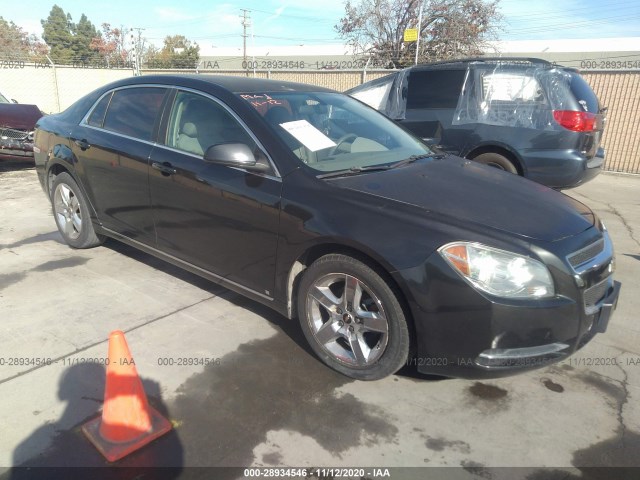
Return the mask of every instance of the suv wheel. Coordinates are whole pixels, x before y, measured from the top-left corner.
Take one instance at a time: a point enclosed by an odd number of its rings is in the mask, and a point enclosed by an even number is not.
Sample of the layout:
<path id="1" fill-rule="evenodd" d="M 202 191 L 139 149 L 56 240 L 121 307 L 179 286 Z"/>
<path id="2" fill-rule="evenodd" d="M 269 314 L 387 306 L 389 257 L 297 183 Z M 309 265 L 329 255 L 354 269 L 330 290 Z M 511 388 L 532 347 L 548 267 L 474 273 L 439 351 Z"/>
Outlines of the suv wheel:
<path id="1" fill-rule="evenodd" d="M 504 156 L 497 153 L 489 152 L 491 153 L 484 153 L 479 155 L 473 159 L 474 161 L 503 170 L 510 173 L 518 174 L 517 168 L 509 159 Z"/>
<path id="2" fill-rule="evenodd" d="M 320 258 L 305 271 L 301 280 L 297 302 L 300 324 L 309 344 L 321 360 L 336 371 L 353 378 L 363 380 L 377 380 L 394 373 L 402 367 L 409 355 L 410 340 L 407 322 L 397 296 L 384 279 L 369 266 L 351 257 L 337 254 L 331 254 Z"/>

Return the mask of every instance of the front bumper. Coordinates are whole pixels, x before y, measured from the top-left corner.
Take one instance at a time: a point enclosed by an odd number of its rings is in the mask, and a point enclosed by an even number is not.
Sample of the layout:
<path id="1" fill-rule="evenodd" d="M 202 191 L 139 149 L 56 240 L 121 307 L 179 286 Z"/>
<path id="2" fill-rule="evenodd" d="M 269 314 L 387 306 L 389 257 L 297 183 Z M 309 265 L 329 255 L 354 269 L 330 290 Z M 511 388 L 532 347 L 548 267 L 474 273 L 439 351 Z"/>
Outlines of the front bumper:
<path id="1" fill-rule="evenodd" d="M 479 367 L 498 369 L 503 368 L 536 367 L 541 366 L 561 360 L 586 344 L 596 334 L 605 332 L 612 314 L 616 307 L 621 284 L 614 281 L 607 297 L 602 300 L 599 311 L 594 315 L 589 328 L 575 341 L 568 343 L 559 342 L 531 347 L 516 348 L 488 349 L 480 353 L 474 361 Z"/>
<path id="2" fill-rule="evenodd" d="M 13 160 L 19 160 L 34 161 L 33 141 L 23 140 L 11 138 L 4 136 L 0 136 L 0 159 Z"/>
<path id="3" fill-rule="evenodd" d="M 421 373 L 464 378 L 488 378 L 504 376 L 546 366 L 564 359 L 586 344 L 597 334 L 605 331 L 618 300 L 621 284 L 612 280 L 612 256 L 588 266 L 578 274 L 567 264 L 564 272 L 553 267 L 552 272 L 556 286 L 556 296 L 548 299 L 514 301 L 490 296 L 481 293 L 462 279 L 436 252 L 423 267 L 403 271 L 403 277 L 413 284 L 411 307 L 416 331 L 417 355 L 409 361 Z M 592 301 L 594 290 L 598 297 Z"/>

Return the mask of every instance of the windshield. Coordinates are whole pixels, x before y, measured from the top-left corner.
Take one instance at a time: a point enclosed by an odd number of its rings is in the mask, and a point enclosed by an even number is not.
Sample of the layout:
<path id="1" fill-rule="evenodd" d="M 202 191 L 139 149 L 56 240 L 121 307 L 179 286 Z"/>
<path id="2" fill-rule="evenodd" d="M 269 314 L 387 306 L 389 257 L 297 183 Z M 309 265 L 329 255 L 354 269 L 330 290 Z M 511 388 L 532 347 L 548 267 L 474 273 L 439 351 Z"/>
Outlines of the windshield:
<path id="1" fill-rule="evenodd" d="M 343 94 L 318 92 L 292 92 L 280 93 L 240 94 L 240 97 L 249 102 L 262 116 L 300 161 L 319 172 L 331 172 L 396 163 L 413 156 L 419 156 L 432 153 L 428 147 L 378 112 Z"/>
<path id="2" fill-rule="evenodd" d="M 0 92 L 0 103 L 11 103 L 6 99 L 8 98 L 4 97 Z"/>

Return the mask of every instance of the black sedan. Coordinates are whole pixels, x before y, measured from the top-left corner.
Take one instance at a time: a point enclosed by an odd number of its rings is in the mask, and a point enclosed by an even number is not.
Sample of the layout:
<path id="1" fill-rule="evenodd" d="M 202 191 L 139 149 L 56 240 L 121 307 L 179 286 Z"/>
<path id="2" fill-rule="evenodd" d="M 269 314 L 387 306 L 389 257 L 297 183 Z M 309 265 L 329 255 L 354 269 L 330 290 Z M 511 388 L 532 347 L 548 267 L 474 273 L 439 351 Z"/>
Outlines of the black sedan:
<path id="1" fill-rule="evenodd" d="M 358 101 L 333 91 L 308 85 L 236 77 L 141 76 L 116 82 L 90 93 L 63 112 L 40 119 L 35 136 L 36 166 L 40 181 L 53 206 L 56 223 L 67 244 L 75 248 L 95 247 L 110 236 L 268 305 L 288 318 L 298 318 L 308 342 L 321 360 L 343 374 L 363 380 L 380 379 L 411 363 L 424 373 L 473 378 L 511 374 L 563 359 L 605 329 L 619 293 L 619 283 L 613 281 L 613 248 L 604 225 L 587 206 L 546 187 L 464 159 L 436 154 L 404 129 Z"/>

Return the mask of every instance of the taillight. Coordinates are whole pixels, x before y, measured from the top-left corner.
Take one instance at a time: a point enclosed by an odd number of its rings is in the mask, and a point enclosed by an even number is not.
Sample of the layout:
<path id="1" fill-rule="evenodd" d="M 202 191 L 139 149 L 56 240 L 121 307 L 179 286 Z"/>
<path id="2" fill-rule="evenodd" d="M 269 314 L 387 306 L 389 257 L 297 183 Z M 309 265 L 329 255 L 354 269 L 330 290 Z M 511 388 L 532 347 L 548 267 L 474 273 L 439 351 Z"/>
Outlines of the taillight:
<path id="1" fill-rule="evenodd" d="M 584 132 L 590 132 L 595 129 L 596 115 L 591 112 L 563 110 L 554 110 L 553 113 L 554 119 L 563 127 L 571 131 Z"/>

